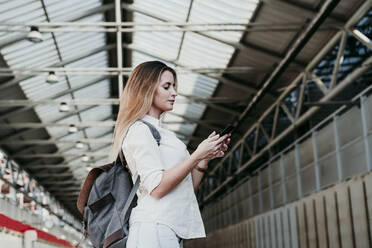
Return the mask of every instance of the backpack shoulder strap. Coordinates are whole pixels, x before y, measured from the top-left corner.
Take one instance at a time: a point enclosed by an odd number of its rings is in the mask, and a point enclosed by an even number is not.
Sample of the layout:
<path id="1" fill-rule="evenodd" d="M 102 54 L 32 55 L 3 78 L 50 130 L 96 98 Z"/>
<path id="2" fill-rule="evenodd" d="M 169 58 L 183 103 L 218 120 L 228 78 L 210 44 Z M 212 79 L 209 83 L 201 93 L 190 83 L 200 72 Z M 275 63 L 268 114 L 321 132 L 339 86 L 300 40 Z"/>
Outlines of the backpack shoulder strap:
<path id="1" fill-rule="evenodd" d="M 148 122 L 143 120 L 139 120 L 148 126 L 152 134 L 158 145 L 158 146 L 160 145 L 161 137 L 160 133 L 159 132 L 152 124 Z M 118 155 L 123 165 L 124 164 L 126 163 L 124 155 L 121 148 L 119 154 L 120 155 Z"/>
<path id="2" fill-rule="evenodd" d="M 161 136 L 158 130 L 150 123 L 146 121 L 142 120 L 139 120 L 148 126 L 154 138 L 157 142 L 158 146 L 160 145 Z"/>
<path id="3" fill-rule="evenodd" d="M 125 224 L 129 217 L 127 214 L 129 208 L 134 198 L 138 188 L 139 188 L 140 180 L 139 176 L 138 176 L 134 185 L 128 197 L 123 209 L 120 214 L 120 220 L 124 220 L 123 224 L 124 222 Z"/>

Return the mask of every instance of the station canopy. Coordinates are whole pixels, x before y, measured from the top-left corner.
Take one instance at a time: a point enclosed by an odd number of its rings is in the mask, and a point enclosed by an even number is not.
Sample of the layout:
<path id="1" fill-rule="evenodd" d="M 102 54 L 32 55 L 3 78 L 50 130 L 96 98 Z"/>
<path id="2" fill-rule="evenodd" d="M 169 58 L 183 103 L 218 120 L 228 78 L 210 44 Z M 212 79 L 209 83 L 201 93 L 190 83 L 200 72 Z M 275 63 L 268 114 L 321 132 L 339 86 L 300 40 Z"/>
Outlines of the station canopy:
<path id="1" fill-rule="evenodd" d="M 8 158 L 13 160 L 59 202 L 77 217 L 76 198 L 82 183 L 90 168 L 107 163 L 118 109 L 121 76 L 124 85 L 132 69 L 140 63 L 151 60 L 159 60 L 176 69 L 178 76 L 178 94 L 173 110 L 163 116 L 162 121 L 171 130 L 187 145 L 190 152 L 196 149 L 198 144 L 214 130 L 219 131 L 228 123 L 238 124 L 232 139 L 232 145 L 247 132 L 279 97 L 329 41 L 349 20 L 365 1 L 271 0 L 203 0 L 121 1 L 121 19 L 116 18 L 115 1 L 97 0 L 74 1 L 40 0 L 0 1 L 0 133 L 1 149 Z M 291 110 L 289 103 L 296 104 L 299 95 L 291 94 L 280 113 Z M 363 62 L 350 59 L 348 65 L 352 67 Z M 328 86 L 327 74 L 317 76 Z M 315 121 L 322 119 L 327 113 L 316 115 Z M 320 87 L 315 87 L 311 92 L 315 97 Z M 263 131 L 270 132 L 271 127 L 264 124 Z M 31 30 L 35 40 L 29 41 Z M 321 65 L 315 73 L 323 73 Z M 333 56 L 328 66 L 333 68 Z M 281 117 L 288 120 L 288 112 Z M 37 40 L 38 30 L 42 40 Z M 309 76 L 309 80 L 317 81 Z"/>

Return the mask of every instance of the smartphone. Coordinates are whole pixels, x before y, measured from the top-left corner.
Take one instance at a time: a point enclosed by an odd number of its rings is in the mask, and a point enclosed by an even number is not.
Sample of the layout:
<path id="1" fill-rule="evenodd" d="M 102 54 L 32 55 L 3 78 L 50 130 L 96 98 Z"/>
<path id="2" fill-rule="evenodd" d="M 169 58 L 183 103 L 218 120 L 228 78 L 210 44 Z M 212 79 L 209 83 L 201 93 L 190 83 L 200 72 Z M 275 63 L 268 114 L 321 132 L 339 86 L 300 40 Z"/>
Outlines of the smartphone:
<path id="1" fill-rule="evenodd" d="M 231 133 L 231 132 L 234 128 L 235 127 L 231 124 L 228 124 L 219 134 L 220 137 L 226 134 Z"/>

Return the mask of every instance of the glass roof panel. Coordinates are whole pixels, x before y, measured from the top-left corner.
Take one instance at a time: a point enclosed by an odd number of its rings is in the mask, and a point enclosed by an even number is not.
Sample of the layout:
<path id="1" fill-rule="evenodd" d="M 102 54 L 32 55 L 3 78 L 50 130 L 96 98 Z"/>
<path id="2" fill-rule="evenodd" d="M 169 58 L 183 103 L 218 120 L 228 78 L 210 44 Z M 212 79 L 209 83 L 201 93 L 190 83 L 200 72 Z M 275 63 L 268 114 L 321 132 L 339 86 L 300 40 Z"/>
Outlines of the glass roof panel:
<path id="1" fill-rule="evenodd" d="M 89 98 L 87 99 L 94 98 L 109 98 L 110 96 L 110 81 L 108 80 L 104 80 L 101 82 L 74 92 L 74 94 L 75 98 L 80 99 Z"/>
<path id="2" fill-rule="evenodd" d="M 104 119 L 111 116 L 111 106 L 107 105 L 100 105 L 98 106 L 83 112 L 80 115 L 82 119 L 82 121 L 97 121 L 97 113 L 99 113 L 99 115 L 100 119 Z"/>
<path id="3" fill-rule="evenodd" d="M 182 35 L 182 32 L 144 32 L 139 31 L 134 33 L 133 38 L 133 44 L 135 44 L 135 47 L 141 50 L 148 51 L 152 54 L 166 59 L 167 60 L 172 60 L 176 59 Z M 160 23 L 162 22 L 150 17 L 136 13 L 134 16 L 134 21 L 142 23 Z M 139 26 L 138 29 L 145 28 L 152 28 L 147 26 Z"/>
<path id="4" fill-rule="evenodd" d="M 222 1 L 206 0 L 195 0 L 193 6 L 192 10 L 190 14 L 190 21 L 196 23 L 248 23 L 259 1 L 257 0 L 253 0 L 248 2 L 248 4 L 246 0 Z M 232 42 L 237 42 L 240 40 L 242 33 L 241 31 L 234 32 L 230 31 L 213 31 L 204 33 L 220 39 Z M 218 28 L 232 29 L 237 28 L 241 29 L 245 26 L 237 25 L 223 25 Z M 216 28 L 216 26 L 211 26 L 211 28 Z"/>
<path id="5" fill-rule="evenodd" d="M 93 9 L 102 5 L 102 2 L 98 0 L 81 1 L 71 0 L 66 0 L 62 1 L 58 0 L 48 0 L 46 3 L 47 10 L 49 15 L 50 19 L 56 21 L 63 21 L 71 19 L 74 17 L 81 15 L 91 9 Z"/>
<path id="6" fill-rule="evenodd" d="M 185 21 L 190 4 L 190 0 L 178 1 L 167 0 L 157 1 L 140 1 L 136 0 L 138 1 L 134 1 L 133 6 L 136 9 L 141 10 L 152 13 L 157 16 L 164 19 L 174 21 Z M 134 14 L 137 15 L 138 13 Z"/>

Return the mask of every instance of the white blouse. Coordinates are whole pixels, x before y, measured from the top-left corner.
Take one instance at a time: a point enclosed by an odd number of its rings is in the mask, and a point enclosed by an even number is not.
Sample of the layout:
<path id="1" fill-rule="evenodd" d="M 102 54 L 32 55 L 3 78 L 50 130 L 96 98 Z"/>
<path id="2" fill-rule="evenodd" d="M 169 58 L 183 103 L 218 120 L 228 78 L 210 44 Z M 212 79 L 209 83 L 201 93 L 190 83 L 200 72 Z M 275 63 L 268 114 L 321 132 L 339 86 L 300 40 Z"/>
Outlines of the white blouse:
<path id="1" fill-rule="evenodd" d="M 141 119 L 148 122 L 155 126 L 161 135 L 160 145 L 158 146 L 149 128 L 144 123 L 137 121 L 131 125 L 123 142 L 122 149 L 132 175 L 133 182 L 140 176 L 140 185 L 137 194 L 138 198 L 136 207 L 132 209 L 131 215 L 129 221 L 130 225 L 136 222 L 152 222 L 165 224 L 172 228 L 179 237 L 186 239 L 206 237 L 203 223 L 196 197 L 194 192 L 191 172 L 172 190 L 160 199 L 156 199 L 149 194 L 153 189 L 159 185 L 162 177 L 163 171 L 169 169 L 187 159 L 190 155 L 184 143 L 176 137 L 174 133 L 166 128 L 159 120 L 149 115 L 146 115 Z"/>

